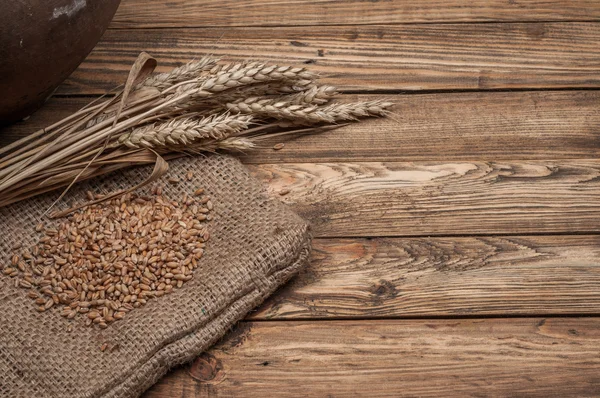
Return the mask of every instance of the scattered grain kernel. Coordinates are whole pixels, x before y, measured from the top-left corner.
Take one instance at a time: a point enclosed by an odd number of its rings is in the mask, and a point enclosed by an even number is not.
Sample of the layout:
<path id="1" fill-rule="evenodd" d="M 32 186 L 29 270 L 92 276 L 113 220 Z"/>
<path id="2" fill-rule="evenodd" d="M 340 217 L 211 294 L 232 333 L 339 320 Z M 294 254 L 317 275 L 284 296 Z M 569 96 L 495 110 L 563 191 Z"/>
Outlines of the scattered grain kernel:
<path id="1" fill-rule="evenodd" d="M 54 307 L 54 301 L 51 299 L 49 299 L 45 304 L 44 306 L 45 310 L 50 309 L 53 305 Z"/>

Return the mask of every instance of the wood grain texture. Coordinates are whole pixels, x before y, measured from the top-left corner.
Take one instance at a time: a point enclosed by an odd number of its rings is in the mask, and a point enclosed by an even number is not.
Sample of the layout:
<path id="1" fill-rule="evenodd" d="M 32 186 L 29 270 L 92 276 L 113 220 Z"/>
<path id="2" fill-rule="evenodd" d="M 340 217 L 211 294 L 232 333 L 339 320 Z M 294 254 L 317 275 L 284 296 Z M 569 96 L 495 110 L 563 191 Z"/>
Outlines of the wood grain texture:
<path id="1" fill-rule="evenodd" d="M 225 396 L 262 397 L 333 396 L 337 397 L 442 396 L 526 396 L 530 397 L 596 396 L 600 388 L 600 358 L 597 353 L 600 342 L 600 318 L 595 318 L 435 320 L 314 322 L 266 322 L 244 323 L 223 342 L 196 360 L 191 368 L 181 368 L 166 377 L 145 394 L 145 398 Z"/>
<path id="2" fill-rule="evenodd" d="M 351 90 L 439 90 L 460 89 L 479 90 L 517 88 L 600 88 L 600 23 L 487 23 L 483 24 L 443 24 L 354 26 L 335 26 L 310 29 L 299 27 L 267 28 L 236 28 L 109 30 L 88 58 L 59 90 L 60 94 L 98 94 L 123 83 L 130 67 L 140 51 L 144 50 L 158 58 L 162 71 L 208 53 L 234 60 L 260 59 L 284 64 L 309 62 L 312 69 L 321 73 L 329 83 Z"/>
<path id="3" fill-rule="evenodd" d="M 338 0 L 295 0 L 280 2 L 261 0 L 176 0 L 166 2 L 162 0 L 123 0 L 112 25 L 113 28 L 163 27 L 252 26 L 270 26 L 327 25 L 435 22 L 517 21 L 535 21 L 596 20 L 600 19 L 600 5 L 595 0 L 578 0 L 574 1 L 556 0 L 534 1 L 476 0 L 471 1 L 463 0 L 400 0 L 382 1 L 360 0 L 356 1 Z"/>
<path id="4" fill-rule="evenodd" d="M 574 160 L 570 161 L 414 163 L 330 163 L 282 164 L 250 166 L 255 175 L 267 184 L 270 192 L 275 196 L 283 190 L 291 191 L 280 198 L 313 223 L 315 235 L 323 237 L 379 236 L 415 236 L 497 234 L 558 233 L 600 232 L 600 160 Z"/>
<path id="5" fill-rule="evenodd" d="M 312 261 L 301 273 L 248 318 L 253 320 L 382 318 L 488 316 L 532 316 L 547 315 L 600 314 L 600 236 L 552 236 L 544 237 L 423 238 L 397 239 L 314 239 Z"/>
<path id="6" fill-rule="evenodd" d="M 374 119 L 321 134 L 303 136 L 287 142 L 284 150 L 274 151 L 271 147 L 282 138 L 266 141 L 263 148 L 241 157 L 245 163 L 389 161 L 457 161 L 490 159 L 494 160 L 600 158 L 600 113 L 597 108 L 600 103 L 600 91 L 554 91 L 550 92 L 516 92 L 448 93 L 417 95 L 392 95 L 384 96 L 397 104 L 393 115 L 386 119 Z M 0 145 L 37 130 L 65 117 L 89 102 L 89 98 L 53 98 L 27 121 L 0 131 Z M 343 95 L 339 101 L 363 101 L 382 97 L 377 95 Z"/>

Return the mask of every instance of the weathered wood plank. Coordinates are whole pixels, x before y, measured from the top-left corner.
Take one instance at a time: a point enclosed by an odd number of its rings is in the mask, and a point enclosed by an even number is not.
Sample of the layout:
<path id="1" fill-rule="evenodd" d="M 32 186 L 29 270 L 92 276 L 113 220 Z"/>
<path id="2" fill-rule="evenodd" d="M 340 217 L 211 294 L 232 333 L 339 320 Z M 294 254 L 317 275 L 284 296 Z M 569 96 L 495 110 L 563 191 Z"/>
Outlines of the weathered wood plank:
<path id="1" fill-rule="evenodd" d="M 312 261 L 301 273 L 248 318 L 254 320 L 309 319 L 387 318 L 447 316 L 530 316 L 572 314 L 600 314 L 600 236 L 552 236 L 544 237 L 423 238 L 397 239 L 314 239 Z"/>
<path id="2" fill-rule="evenodd" d="M 571 1 L 557 0 L 520 2 L 500 0 L 454 0 L 450 1 L 436 0 L 415 0 L 405 1 L 395 0 L 382 2 L 363 0 L 356 1 L 336 0 L 294 0 L 282 2 L 259 0 L 178 0 L 166 2 L 162 0 L 124 0 L 121 5 L 111 26 L 117 28 L 160 27 L 257 26 L 373 24 L 390 23 L 503 21 L 540 21 L 589 20 L 600 19 L 600 6 L 595 0 L 581 0 Z"/>
<path id="3" fill-rule="evenodd" d="M 235 60 L 259 59 L 291 64 L 312 63 L 310 67 L 326 76 L 328 82 L 346 89 L 361 90 L 433 90 L 466 89 L 476 90 L 520 88 L 600 87 L 600 23 L 514 23 L 502 24 L 485 24 L 338 26 L 309 29 L 302 27 L 270 28 L 238 28 L 109 30 L 95 49 L 69 80 L 59 88 L 59 94 L 97 94 L 121 84 L 125 81 L 130 66 L 140 51 L 145 50 L 158 58 L 163 70 L 209 53 Z"/>
<path id="4" fill-rule="evenodd" d="M 600 117 L 598 110 L 600 91 L 555 91 L 551 92 L 516 92 L 451 93 L 418 95 L 396 95 L 384 96 L 399 104 L 389 119 L 375 119 L 345 127 L 325 134 L 307 135 L 288 142 L 283 150 L 275 151 L 270 148 L 282 138 L 266 141 L 263 147 L 241 158 L 247 163 L 386 161 L 456 161 L 490 159 L 497 160 L 595 158 L 600 157 L 600 141 L 599 137 Z M 91 100 L 87 98 L 54 98 L 27 121 L 0 131 L 0 145 L 48 125 L 68 115 Z M 339 101 L 363 101 L 382 97 L 377 95 L 344 95 Z"/>
<path id="5" fill-rule="evenodd" d="M 267 184 L 273 195 L 284 190 L 290 192 L 280 198 L 313 223 L 315 235 L 323 237 L 379 236 L 416 236 L 494 234 L 564 233 L 600 232 L 600 161 L 596 160 L 559 161 L 422 163 L 380 163 L 282 164 L 250 166 L 255 175 Z"/>
<path id="6" fill-rule="evenodd" d="M 224 396 L 264 397 L 333 396 L 337 397 L 442 396 L 526 396 L 530 397 L 567 396 L 596 396 L 600 388 L 600 358 L 597 353 L 600 342 L 600 318 L 568 318 L 518 319 L 341 321 L 337 322 L 266 322 L 244 323 L 223 342 L 196 360 L 192 367 L 181 368 L 171 373 L 145 394 L 145 398 Z"/>

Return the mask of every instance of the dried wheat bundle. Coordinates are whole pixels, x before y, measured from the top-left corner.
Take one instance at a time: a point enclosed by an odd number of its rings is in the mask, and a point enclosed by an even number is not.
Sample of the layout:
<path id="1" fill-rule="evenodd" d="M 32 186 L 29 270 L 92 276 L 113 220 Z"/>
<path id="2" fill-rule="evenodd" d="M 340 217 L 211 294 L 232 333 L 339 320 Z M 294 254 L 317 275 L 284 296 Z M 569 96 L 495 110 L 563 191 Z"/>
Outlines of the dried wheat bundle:
<path id="1" fill-rule="evenodd" d="M 222 63 L 217 59 L 207 56 L 164 73 L 151 74 L 157 62 L 146 53 L 142 53 L 132 67 L 124 89 L 111 98 L 90 104 L 74 114 L 0 150 L 0 207 L 45 192 L 70 186 L 75 182 L 135 165 L 155 164 L 154 171 L 145 183 L 160 177 L 167 169 L 169 159 L 190 154 L 219 151 L 246 151 L 258 147 L 259 140 L 276 135 L 325 130 L 363 118 L 385 116 L 392 104 L 384 101 L 348 103 L 331 103 L 337 93 L 336 87 L 318 84 L 318 75 L 300 67 L 271 65 L 258 62 Z M 103 200 L 125 193 L 124 191 L 107 196 Z"/>

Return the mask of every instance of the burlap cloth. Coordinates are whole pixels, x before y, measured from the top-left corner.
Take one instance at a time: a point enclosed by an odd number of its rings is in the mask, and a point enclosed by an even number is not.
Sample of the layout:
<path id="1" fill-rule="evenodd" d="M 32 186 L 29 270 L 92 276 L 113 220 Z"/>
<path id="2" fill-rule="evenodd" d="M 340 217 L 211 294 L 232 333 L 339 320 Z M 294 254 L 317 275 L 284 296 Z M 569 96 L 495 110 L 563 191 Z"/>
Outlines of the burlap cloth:
<path id="1" fill-rule="evenodd" d="M 194 182 L 183 181 L 177 185 L 164 184 L 164 196 L 180 198 L 183 192 L 192 192 L 198 187 L 204 187 L 214 204 L 213 219 L 209 224 L 211 238 L 193 278 L 171 294 L 150 301 L 144 306 L 129 313 L 125 319 L 112 323 L 106 330 L 84 326 L 81 317 L 71 320 L 61 317 L 57 308 L 39 314 L 33 301 L 26 297 L 26 290 L 14 287 L 11 278 L 0 275 L 0 397 L 137 397 L 153 384 L 172 367 L 189 361 L 204 351 L 226 333 L 229 328 L 297 272 L 307 259 L 310 248 L 310 239 L 307 223 L 274 199 L 269 198 L 259 184 L 238 161 L 229 156 L 215 156 L 187 158 L 171 162 L 168 176 L 184 176 L 190 169 L 194 174 Z M 12 254 L 12 247 L 17 241 L 30 246 L 39 236 L 33 231 L 42 214 L 56 197 L 53 193 L 0 209 L 0 258 L 4 260 Z M 122 187 L 130 187 L 146 178 L 152 170 L 144 167 L 125 171 L 116 176 L 102 177 L 78 186 L 68 194 L 71 202 L 83 200 L 85 190 L 107 193 Z M 100 347 L 105 342 L 119 345 L 113 352 L 101 352 Z M 67 332 L 68 324 L 73 324 L 73 331 Z"/>

